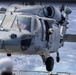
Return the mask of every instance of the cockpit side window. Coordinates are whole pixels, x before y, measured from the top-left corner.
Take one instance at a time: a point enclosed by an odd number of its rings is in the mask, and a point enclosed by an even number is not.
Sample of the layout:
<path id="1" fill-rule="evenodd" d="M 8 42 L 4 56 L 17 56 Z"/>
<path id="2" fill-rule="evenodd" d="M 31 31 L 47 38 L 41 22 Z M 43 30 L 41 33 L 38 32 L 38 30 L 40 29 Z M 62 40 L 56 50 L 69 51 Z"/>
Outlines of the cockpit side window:
<path id="1" fill-rule="evenodd" d="M 38 30 L 38 25 L 36 20 L 35 18 L 34 27 L 34 31 L 37 30 Z"/>
<path id="2" fill-rule="evenodd" d="M 39 19 L 37 18 L 36 17 L 34 24 L 34 31 L 39 31 L 41 28 L 41 24 Z"/>
<path id="3" fill-rule="evenodd" d="M 21 29 L 25 30 L 25 29 L 29 31 L 31 31 L 31 17 L 27 17 L 19 16 L 20 17 L 17 16 L 14 22 L 12 27 L 14 28 L 18 28 L 19 27 Z"/>

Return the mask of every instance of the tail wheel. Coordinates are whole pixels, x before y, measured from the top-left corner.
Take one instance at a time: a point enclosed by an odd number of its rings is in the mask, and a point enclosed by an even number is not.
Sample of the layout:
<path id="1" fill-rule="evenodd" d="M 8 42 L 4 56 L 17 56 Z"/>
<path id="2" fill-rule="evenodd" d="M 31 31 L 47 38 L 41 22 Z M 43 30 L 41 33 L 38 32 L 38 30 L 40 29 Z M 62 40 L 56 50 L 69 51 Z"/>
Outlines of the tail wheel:
<path id="1" fill-rule="evenodd" d="M 56 61 L 59 62 L 60 62 L 60 57 L 56 57 Z"/>
<path id="2" fill-rule="evenodd" d="M 54 66 L 54 61 L 53 57 L 48 57 L 46 60 L 45 65 L 46 63 L 46 70 L 48 71 L 52 71 Z"/>
<path id="3" fill-rule="evenodd" d="M 10 55 L 12 54 L 7 54 L 8 57 L 12 56 Z"/>

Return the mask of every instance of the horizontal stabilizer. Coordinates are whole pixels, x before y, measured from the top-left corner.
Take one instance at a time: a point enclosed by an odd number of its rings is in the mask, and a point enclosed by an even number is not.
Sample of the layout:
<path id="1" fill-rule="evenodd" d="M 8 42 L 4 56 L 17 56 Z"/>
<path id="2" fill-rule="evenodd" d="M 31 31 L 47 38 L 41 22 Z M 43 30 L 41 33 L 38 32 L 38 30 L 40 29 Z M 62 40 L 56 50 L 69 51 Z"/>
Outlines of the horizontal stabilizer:
<path id="1" fill-rule="evenodd" d="M 76 42 L 76 34 L 66 34 L 65 37 L 65 41 L 68 42 Z"/>

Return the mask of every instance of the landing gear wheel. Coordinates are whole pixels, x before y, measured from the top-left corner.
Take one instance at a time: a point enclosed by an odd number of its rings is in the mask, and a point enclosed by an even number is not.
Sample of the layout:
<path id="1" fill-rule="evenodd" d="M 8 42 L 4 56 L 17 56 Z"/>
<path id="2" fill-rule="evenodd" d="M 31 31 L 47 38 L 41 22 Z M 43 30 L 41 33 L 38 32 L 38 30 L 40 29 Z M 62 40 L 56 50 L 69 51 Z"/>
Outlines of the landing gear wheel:
<path id="1" fill-rule="evenodd" d="M 60 62 L 60 57 L 56 57 L 56 61 L 59 62 Z"/>
<path id="2" fill-rule="evenodd" d="M 8 72 L 4 71 L 0 74 L 3 75 L 13 75 L 12 72 Z"/>
<path id="3" fill-rule="evenodd" d="M 48 57 L 46 60 L 45 65 L 46 63 L 46 70 L 48 71 L 52 71 L 54 66 L 54 61 L 53 57 Z"/>
<path id="4" fill-rule="evenodd" d="M 10 55 L 12 54 L 7 54 L 8 57 L 12 56 Z"/>

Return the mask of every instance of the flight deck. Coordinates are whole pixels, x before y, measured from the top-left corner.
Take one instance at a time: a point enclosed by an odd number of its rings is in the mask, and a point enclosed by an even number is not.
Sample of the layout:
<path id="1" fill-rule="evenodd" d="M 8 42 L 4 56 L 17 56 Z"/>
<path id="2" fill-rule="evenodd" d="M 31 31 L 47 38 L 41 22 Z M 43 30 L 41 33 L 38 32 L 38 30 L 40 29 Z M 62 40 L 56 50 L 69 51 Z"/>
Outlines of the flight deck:
<path id="1" fill-rule="evenodd" d="M 50 73 L 46 71 L 31 71 L 19 70 L 14 70 L 12 74 L 9 74 L 10 75 L 71 75 L 71 73 L 65 72 L 58 72 L 54 74 L 55 73 Z M 8 74 L 4 74 L 0 73 L 0 75 L 8 75 Z"/>

